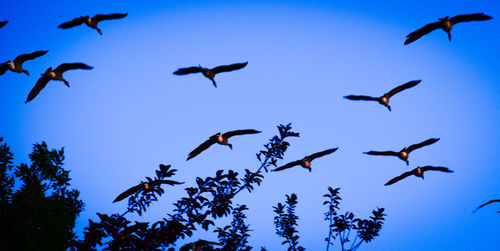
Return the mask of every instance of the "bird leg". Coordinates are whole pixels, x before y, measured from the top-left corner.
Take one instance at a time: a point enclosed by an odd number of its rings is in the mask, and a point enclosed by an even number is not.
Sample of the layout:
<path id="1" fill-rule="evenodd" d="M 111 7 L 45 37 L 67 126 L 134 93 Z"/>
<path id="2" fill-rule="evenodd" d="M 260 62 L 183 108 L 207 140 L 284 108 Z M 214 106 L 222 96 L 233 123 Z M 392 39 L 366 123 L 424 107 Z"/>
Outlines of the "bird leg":
<path id="1" fill-rule="evenodd" d="M 390 106 L 389 105 L 385 106 L 387 107 L 389 111 L 392 111 Z"/>
<path id="2" fill-rule="evenodd" d="M 69 82 L 64 79 L 63 80 L 64 84 L 68 87 L 70 87 Z"/>
<path id="3" fill-rule="evenodd" d="M 232 144 L 227 144 L 230 149 L 232 150 L 233 148 L 232 149 Z"/>
<path id="4" fill-rule="evenodd" d="M 30 76 L 29 72 L 27 70 L 23 70 L 23 71 L 26 75 Z"/>
<path id="5" fill-rule="evenodd" d="M 102 34 L 101 30 L 97 27 L 95 29 L 97 30 L 100 35 L 102 35 Z"/>
<path id="6" fill-rule="evenodd" d="M 217 88 L 217 86 L 215 80 L 212 78 L 211 80 L 215 88 Z"/>
<path id="7" fill-rule="evenodd" d="M 449 41 L 451 41 L 451 34 L 449 31 L 447 32 L 448 34 Z"/>

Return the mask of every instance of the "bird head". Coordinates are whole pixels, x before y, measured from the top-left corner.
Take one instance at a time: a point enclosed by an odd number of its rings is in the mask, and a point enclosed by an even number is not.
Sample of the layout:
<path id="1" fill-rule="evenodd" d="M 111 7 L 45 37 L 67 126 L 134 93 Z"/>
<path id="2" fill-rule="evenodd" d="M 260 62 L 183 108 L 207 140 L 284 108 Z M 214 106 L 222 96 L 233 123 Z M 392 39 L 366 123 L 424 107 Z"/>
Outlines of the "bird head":
<path id="1" fill-rule="evenodd" d="M 424 173 L 421 167 L 417 167 L 416 172 L 416 176 L 418 177 L 422 177 L 420 178 L 424 179 Z"/>
<path id="2" fill-rule="evenodd" d="M 449 20 L 449 16 L 447 16 L 443 18 L 439 18 L 439 19 L 441 22 L 445 22 Z"/>

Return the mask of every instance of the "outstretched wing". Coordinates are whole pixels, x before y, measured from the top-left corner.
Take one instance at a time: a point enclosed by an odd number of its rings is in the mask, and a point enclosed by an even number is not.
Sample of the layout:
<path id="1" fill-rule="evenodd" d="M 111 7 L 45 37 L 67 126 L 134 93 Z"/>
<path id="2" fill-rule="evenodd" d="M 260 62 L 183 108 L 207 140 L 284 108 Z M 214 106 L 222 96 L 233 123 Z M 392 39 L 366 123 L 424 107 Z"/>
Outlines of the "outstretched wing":
<path id="1" fill-rule="evenodd" d="M 334 148 L 330 149 L 323 151 L 307 156 L 307 158 L 311 161 L 315 159 L 332 153 L 336 151 L 339 148 Z"/>
<path id="2" fill-rule="evenodd" d="M 42 51 L 36 51 L 32 53 L 28 54 L 24 54 L 20 55 L 19 56 L 15 58 L 13 62 L 16 64 L 23 64 L 25 61 L 34 59 L 41 56 L 45 55 L 48 51 L 49 50 Z"/>
<path id="3" fill-rule="evenodd" d="M 53 71 L 62 73 L 69 70 L 80 69 L 82 69 L 89 70 L 94 68 L 83 63 L 66 63 L 58 66 L 58 67 Z"/>
<path id="4" fill-rule="evenodd" d="M 493 199 L 495 200 L 491 200 L 481 205 L 475 210 L 473 211 L 476 211 L 485 206 L 495 202 L 500 202 L 500 199 Z"/>
<path id="5" fill-rule="evenodd" d="M 127 13 L 115 13 L 113 14 L 100 14 L 96 15 L 91 19 L 95 21 L 95 22 L 99 22 L 105 20 L 107 20 L 120 19 L 125 17 L 129 14 Z"/>
<path id="6" fill-rule="evenodd" d="M 58 28 L 65 29 L 74 27 L 80 25 L 84 23 L 84 17 L 77 17 L 79 18 L 74 18 L 73 20 L 63 23 L 62 24 L 58 26 Z"/>
<path id="7" fill-rule="evenodd" d="M 468 14 L 458 15 L 449 19 L 449 20 L 452 25 L 455 24 L 462 22 L 477 21 L 483 21 L 492 19 L 492 17 L 484 14 L 485 13 L 477 13 L 473 14 Z"/>
<path id="8" fill-rule="evenodd" d="M 256 134 L 262 132 L 252 129 L 246 129 L 244 130 L 237 130 L 224 133 L 222 136 L 226 138 L 229 138 L 233 136 L 249 134 Z"/>
<path id="9" fill-rule="evenodd" d="M 434 143 L 440 140 L 438 139 L 440 138 L 432 138 L 423 142 L 409 146 L 410 147 L 406 148 L 406 152 L 409 153 L 412 151 L 417 149 Z"/>
<path id="10" fill-rule="evenodd" d="M 177 75 L 184 75 L 193 73 L 197 73 L 202 72 L 203 68 L 201 67 L 189 67 L 185 68 L 180 68 L 172 74 Z"/>
<path id="11" fill-rule="evenodd" d="M 364 152 L 364 154 L 372 155 L 376 155 L 391 156 L 398 156 L 398 153 L 393 151 L 370 151 L 368 152 Z"/>
<path id="12" fill-rule="evenodd" d="M 158 181 L 154 181 L 153 184 L 154 186 L 163 184 L 172 185 L 172 186 L 175 185 L 183 184 L 185 182 L 180 182 L 169 180 L 156 180 Z"/>
<path id="13" fill-rule="evenodd" d="M 8 22 L 9 21 L 1 21 L 0 24 L 0 28 L 4 27 Z"/>
<path id="14" fill-rule="evenodd" d="M 384 95 L 385 97 L 389 98 L 397 93 L 398 93 L 406 89 L 407 89 L 411 88 L 415 86 L 421 82 L 421 80 L 413 80 L 415 81 L 410 81 L 393 89 Z"/>
<path id="15" fill-rule="evenodd" d="M 411 170 L 413 171 L 406 172 L 399 176 L 392 179 L 385 184 L 385 186 L 387 186 L 395 183 L 405 178 L 414 174 L 414 170 Z"/>
<path id="16" fill-rule="evenodd" d="M 215 143 L 217 138 L 216 134 L 212 136 L 209 139 L 203 143 L 191 152 L 189 154 L 187 160 L 188 160 L 196 156 L 201 153 L 201 152 L 205 150 Z"/>
<path id="17" fill-rule="evenodd" d="M 116 202 L 120 201 L 126 198 L 140 190 L 145 186 L 143 184 L 139 184 L 139 185 L 134 186 L 128 189 L 124 192 L 117 196 L 113 202 L 113 203 Z"/>
<path id="18" fill-rule="evenodd" d="M 421 168 L 423 172 L 428 171 L 439 171 L 443 172 L 452 173 L 453 171 L 445 167 L 439 167 L 429 166 L 425 166 Z"/>
<path id="19" fill-rule="evenodd" d="M 219 66 L 212 69 L 211 70 L 216 74 L 222 72 L 227 72 L 240 69 L 244 67 L 249 63 L 247 62 L 243 62 L 245 63 L 238 63 L 229 65 Z"/>
<path id="20" fill-rule="evenodd" d="M 9 68 L 6 63 L 4 63 L 0 65 L 0 75 L 3 75 Z"/>
<path id="21" fill-rule="evenodd" d="M 347 95 L 349 96 L 344 96 L 344 98 L 351 100 L 356 100 L 356 101 L 360 100 L 373 101 L 378 101 L 379 99 L 378 97 L 374 97 L 359 95 Z"/>
<path id="22" fill-rule="evenodd" d="M 286 164 L 271 171 L 279 171 L 290 168 L 292 167 L 300 164 L 302 160 L 296 160 L 298 161 L 294 161 Z"/>
<path id="23" fill-rule="evenodd" d="M 37 82 L 33 89 L 30 92 L 25 103 L 27 103 L 35 98 L 40 92 L 47 84 L 50 80 L 50 78 L 45 76 L 42 76 Z"/>
<path id="24" fill-rule="evenodd" d="M 407 39 L 405 40 L 404 45 L 406 45 L 412 42 L 417 40 L 421 37 L 427 34 L 436 29 L 441 28 L 441 22 L 435 22 L 426 25 L 420 29 L 413 32 L 408 35 L 407 34 Z"/>

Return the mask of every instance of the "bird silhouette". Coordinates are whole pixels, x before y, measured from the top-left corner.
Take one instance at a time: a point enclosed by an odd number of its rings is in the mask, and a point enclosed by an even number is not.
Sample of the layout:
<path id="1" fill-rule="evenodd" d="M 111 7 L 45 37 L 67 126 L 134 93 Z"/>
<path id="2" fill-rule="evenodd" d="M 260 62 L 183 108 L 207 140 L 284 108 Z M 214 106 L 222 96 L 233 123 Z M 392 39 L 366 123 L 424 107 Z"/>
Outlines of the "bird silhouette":
<path id="1" fill-rule="evenodd" d="M 412 145 L 407 148 L 403 148 L 402 150 L 398 152 L 390 151 L 374 151 L 364 152 L 365 154 L 372 155 L 395 156 L 402 160 L 406 162 L 407 165 L 409 165 L 408 156 L 409 158 L 409 153 L 417 149 L 434 143 L 438 141 L 440 139 L 438 138 L 432 138 L 417 144 Z"/>
<path id="2" fill-rule="evenodd" d="M 308 169 L 311 173 L 311 161 L 315 159 L 332 153 L 336 151 L 339 148 L 334 148 L 316 153 L 305 157 L 299 160 L 294 161 L 286 164 L 271 171 L 279 171 L 290 168 L 294 166 L 300 165 L 304 168 Z"/>
<path id="3" fill-rule="evenodd" d="M 169 180 L 151 180 L 151 179 L 147 182 L 142 182 L 138 185 L 132 187 L 128 189 L 116 197 L 113 203 L 120 201 L 130 196 L 131 195 L 141 191 L 144 192 L 152 191 L 156 189 L 159 189 L 161 184 L 174 185 L 183 184 L 183 183 L 175 181 Z"/>
<path id="4" fill-rule="evenodd" d="M 443 167 L 423 166 L 425 167 L 418 167 L 414 169 L 411 171 L 406 172 L 399 176 L 392 179 L 385 184 L 385 186 L 387 186 L 395 183 L 403 179 L 412 175 L 414 175 L 423 179 L 424 179 L 424 172 L 427 171 L 439 171 L 443 172 L 452 173 L 453 171 L 445 167 L 444 167 Z"/>
<path id="5" fill-rule="evenodd" d="M 25 103 L 27 103 L 36 97 L 39 93 L 47 84 L 51 80 L 63 81 L 65 85 L 69 87 L 69 82 L 63 78 L 63 74 L 65 71 L 77 69 L 82 69 L 89 70 L 94 68 L 83 63 L 66 63 L 60 65 L 53 70 L 52 67 L 48 68 L 42 75 L 38 80 L 36 84 L 29 94 Z"/>
<path id="6" fill-rule="evenodd" d="M 391 107 L 389 105 L 389 99 L 394 95 L 406 89 L 412 88 L 421 82 L 421 80 L 414 80 L 397 87 L 386 93 L 380 97 L 375 97 L 354 95 L 344 96 L 344 98 L 351 100 L 360 101 L 358 100 L 371 101 L 377 101 L 381 104 L 387 107 L 389 111 L 391 111 Z"/>
<path id="7" fill-rule="evenodd" d="M 201 72 L 204 76 L 211 80 L 214 86 L 217 87 L 217 85 L 214 79 L 215 75 L 222 72 L 227 72 L 241 69 L 245 67 L 248 63 L 249 62 L 246 62 L 242 63 L 235 63 L 235 64 L 219 66 L 211 69 L 200 67 L 202 66 L 197 66 L 184 68 L 180 68 L 172 74 L 177 75 L 185 75 L 193 73 L 197 73 Z"/>
<path id="8" fill-rule="evenodd" d="M 435 30 L 440 28 L 444 30 L 448 35 L 449 40 L 451 41 L 451 31 L 454 25 L 458 23 L 464 22 L 477 21 L 483 21 L 492 19 L 492 17 L 481 13 L 476 13 L 474 14 L 468 14 L 458 15 L 451 18 L 450 19 L 448 15 L 444 18 L 439 18 L 438 22 L 431 23 L 426 25 L 418 30 L 413 32 L 408 35 L 404 43 L 406 45 L 413 42 L 417 40 L 421 37 Z"/>
<path id="9" fill-rule="evenodd" d="M 28 60 L 32 60 L 38 57 L 45 55 L 48 51 L 49 50 L 44 50 L 46 51 L 36 51 L 32 53 L 28 54 L 23 54 L 18 56 L 12 61 L 8 61 L 0 65 L 0 75 L 2 75 L 8 70 L 19 73 L 24 73 L 29 76 L 30 75 L 28 71 L 23 69 L 22 66 L 23 63 Z"/>
<path id="10" fill-rule="evenodd" d="M 85 23 L 88 27 L 92 28 L 98 31 L 99 34 L 102 35 L 101 31 L 97 26 L 99 22 L 106 20 L 120 19 L 125 17 L 129 14 L 125 13 L 116 13 L 114 14 L 99 14 L 92 17 L 88 16 L 81 16 L 73 19 L 73 20 L 60 24 L 62 25 L 57 26 L 62 29 L 66 29 L 81 25 Z"/>
<path id="11" fill-rule="evenodd" d="M 8 22 L 8 20 L 6 21 L 1 21 L 0 24 L 0 28 L 4 27 Z"/>
<path id="12" fill-rule="evenodd" d="M 229 146 L 230 149 L 232 149 L 232 145 L 228 143 L 228 139 L 233 136 L 249 134 L 254 134 L 262 132 L 252 129 L 246 129 L 244 130 L 238 130 L 227 132 L 223 134 L 219 132 L 213 135 L 207 140 L 191 152 L 189 154 L 187 160 L 188 160 L 196 156 L 208 148 L 212 145 L 216 143 Z"/>
<path id="13" fill-rule="evenodd" d="M 490 203 L 500 202 L 500 199 L 493 199 L 495 200 L 491 200 L 481 205 L 476 209 L 475 208 L 474 212 L 478 210 L 487 205 L 492 204 Z M 500 213 L 500 211 L 496 212 L 499 213 Z"/>

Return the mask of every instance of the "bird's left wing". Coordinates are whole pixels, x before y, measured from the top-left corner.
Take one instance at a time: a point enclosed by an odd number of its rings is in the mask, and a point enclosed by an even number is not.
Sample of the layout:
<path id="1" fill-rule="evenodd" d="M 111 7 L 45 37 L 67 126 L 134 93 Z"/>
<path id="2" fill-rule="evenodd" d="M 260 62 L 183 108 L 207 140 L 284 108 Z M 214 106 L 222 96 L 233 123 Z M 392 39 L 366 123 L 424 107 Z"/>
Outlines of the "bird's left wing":
<path id="1" fill-rule="evenodd" d="M 100 14 L 96 15 L 91 19 L 94 20 L 96 21 L 94 22 L 99 22 L 105 20 L 107 20 L 120 19 L 125 17 L 129 14 L 127 13 L 116 13 L 112 14 Z"/>
<path id="2" fill-rule="evenodd" d="M 452 173 L 453 171 L 445 167 L 439 167 L 429 166 L 425 166 L 421 168 L 424 171 L 440 171 L 445 172 Z"/>
<path id="3" fill-rule="evenodd" d="M 256 134 L 262 132 L 257 130 L 251 129 L 246 129 L 244 130 L 238 130 L 227 132 L 223 134 L 223 137 L 229 138 L 233 136 L 249 134 Z"/>
<path id="4" fill-rule="evenodd" d="M 4 63 L 0 65 L 0 75 L 3 75 L 9 68 L 6 63 Z"/>
<path id="5" fill-rule="evenodd" d="M 419 148 L 432 144 L 440 140 L 438 139 L 440 138 L 432 138 L 417 144 L 412 145 L 407 148 L 406 149 L 408 153 Z"/>
<path id="6" fill-rule="evenodd" d="M 39 93 L 47 84 L 50 80 L 50 78 L 45 76 L 42 76 L 37 82 L 33 89 L 30 92 L 25 103 L 27 103 L 36 97 Z"/>
<path id="7" fill-rule="evenodd" d="M 397 93 L 398 93 L 406 89 L 407 89 L 411 88 L 415 86 L 421 82 L 421 80 L 413 80 L 415 81 L 410 81 L 393 89 L 383 96 L 389 98 Z"/>
<path id="8" fill-rule="evenodd" d="M 412 171 L 406 172 L 399 176 L 392 179 L 385 184 L 385 186 L 387 186 L 395 183 L 405 178 L 414 174 L 414 170 Z"/>
<path id="9" fill-rule="evenodd" d="M 20 55 L 19 56 L 15 58 L 13 62 L 16 64 L 21 64 L 28 60 L 31 60 L 44 55 L 49 51 L 47 50 L 43 50 L 39 51 L 36 51 L 32 53 L 28 54 L 24 54 Z"/>
<path id="10" fill-rule="evenodd" d="M 484 14 L 485 13 L 477 13 L 473 14 L 468 14 L 458 15 L 451 18 L 449 20 L 452 25 L 455 24 L 462 22 L 477 21 L 483 21 L 492 19 L 492 17 Z"/>
<path id="11" fill-rule="evenodd" d="M 120 201 L 135 193 L 141 189 L 144 185 L 143 184 L 139 184 L 139 185 L 134 186 L 128 189 L 124 192 L 117 196 L 113 202 L 113 203 L 116 202 Z"/>
<path id="12" fill-rule="evenodd" d="M 213 72 L 218 73 L 223 72 L 227 72 L 240 69 L 244 67 L 249 63 L 247 62 L 243 62 L 245 63 L 238 63 L 229 65 L 219 66 L 212 69 Z"/>
<path id="13" fill-rule="evenodd" d="M 194 67 L 180 68 L 176 71 L 172 73 L 175 75 L 184 75 L 193 73 L 197 73 L 202 72 L 203 68 L 201 67 L 196 66 Z"/>
<path id="14" fill-rule="evenodd" d="M 216 143 L 217 137 L 218 136 L 214 135 L 207 140 L 191 152 L 189 154 L 187 160 L 193 158 L 208 148 L 212 145 Z"/>
<path id="15" fill-rule="evenodd" d="M 7 24 L 9 22 L 7 21 L 3 21 L 1 22 L 0 23 L 0 28 L 1 28 Z"/>
<path id="16" fill-rule="evenodd" d="M 294 161 L 286 164 L 271 171 L 279 171 L 290 168 L 292 167 L 300 164 L 302 160 L 296 160 L 298 161 Z"/>
<path id="17" fill-rule="evenodd" d="M 65 63 L 60 65 L 53 71 L 58 72 L 62 73 L 69 70 L 80 69 L 82 69 L 89 70 L 94 68 L 83 63 Z"/>
<path id="18" fill-rule="evenodd" d="M 315 159 L 323 156 L 326 155 L 330 154 L 336 151 L 339 148 L 334 148 L 330 149 L 313 154 L 308 156 L 307 158 L 311 161 Z"/>
<path id="19" fill-rule="evenodd" d="M 65 29 L 74 27 L 80 25 L 84 23 L 84 17 L 77 17 L 70 21 L 63 23 L 62 24 L 58 26 L 58 28 Z"/>
<path id="20" fill-rule="evenodd" d="M 500 199 L 493 199 L 495 200 L 491 200 L 481 205 L 475 210 L 473 211 L 476 211 L 485 206 L 495 202 L 500 202 Z"/>
<path id="21" fill-rule="evenodd" d="M 418 30 L 415 31 L 407 35 L 407 39 L 405 40 L 404 45 L 406 45 L 417 40 L 421 37 L 427 34 L 436 29 L 441 28 L 441 22 L 435 22 L 426 25 Z"/>

